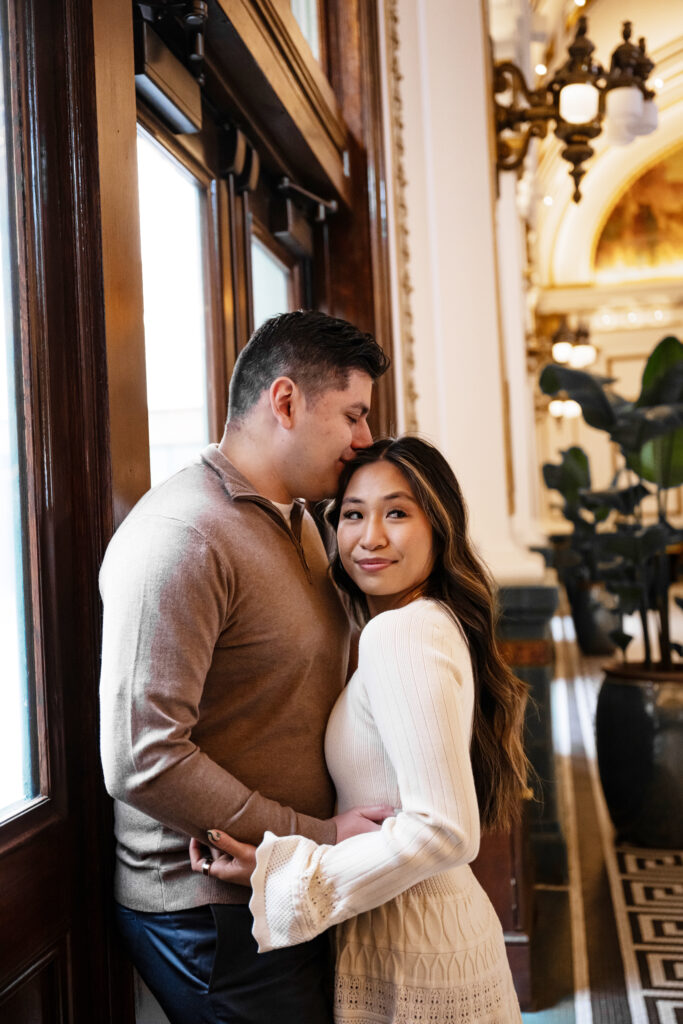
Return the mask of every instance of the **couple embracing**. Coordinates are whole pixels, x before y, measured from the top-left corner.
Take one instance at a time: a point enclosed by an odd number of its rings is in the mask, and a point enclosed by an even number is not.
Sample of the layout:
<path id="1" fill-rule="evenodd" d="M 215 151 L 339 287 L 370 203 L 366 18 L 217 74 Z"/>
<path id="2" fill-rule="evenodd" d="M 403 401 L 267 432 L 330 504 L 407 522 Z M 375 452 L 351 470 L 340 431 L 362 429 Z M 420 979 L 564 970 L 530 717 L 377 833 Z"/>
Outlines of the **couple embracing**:
<path id="1" fill-rule="evenodd" d="M 173 1024 L 371 1024 L 513 1024 L 520 1019 L 499 921 L 468 866 L 477 854 L 480 829 L 508 825 L 527 783 L 521 735 L 526 689 L 506 668 L 495 645 L 492 585 L 468 538 L 465 506 L 457 481 L 443 457 L 425 441 L 410 437 L 372 442 L 367 422 L 373 383 L 386 369 L 387 359 L 372 338 L 345 322 L 313 311 L 273 317 L 259 328 L 239 357 L 231 382 L 228 422 L 221 443 L 143 497 L 112 539 L 103 564 L 102 755 L 107 787 L 116 800 L 116 907 L 119 926 L 131 957 Z M 331 563 L 307 504 L 329 499 L 326 517 L 337 538 Z M 351 637 L 361 627 L 356 671 L 350 672 Z"/>

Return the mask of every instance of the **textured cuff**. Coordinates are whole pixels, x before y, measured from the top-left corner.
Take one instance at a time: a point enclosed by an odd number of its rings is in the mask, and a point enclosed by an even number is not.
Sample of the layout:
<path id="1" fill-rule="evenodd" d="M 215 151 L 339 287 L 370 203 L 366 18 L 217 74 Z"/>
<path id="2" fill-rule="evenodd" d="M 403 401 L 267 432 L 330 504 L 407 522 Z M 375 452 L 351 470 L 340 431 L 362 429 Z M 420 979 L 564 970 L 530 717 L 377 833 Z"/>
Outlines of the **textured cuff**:
<path id="1" fill-rule="evenodd" d="M 310 871 L 312 855 L 321 849 L 315 842 L 299 836 L 278 837 L 267 831 L 256 852 L 256 866 L 251 876 L 252 894 L 249 905 L 254 921 L 252 932 L 257 942 L 259 952 L 296 945 L 309 940 L 317 934 L 308 920 L 300 895 L 301 879 Z"/>

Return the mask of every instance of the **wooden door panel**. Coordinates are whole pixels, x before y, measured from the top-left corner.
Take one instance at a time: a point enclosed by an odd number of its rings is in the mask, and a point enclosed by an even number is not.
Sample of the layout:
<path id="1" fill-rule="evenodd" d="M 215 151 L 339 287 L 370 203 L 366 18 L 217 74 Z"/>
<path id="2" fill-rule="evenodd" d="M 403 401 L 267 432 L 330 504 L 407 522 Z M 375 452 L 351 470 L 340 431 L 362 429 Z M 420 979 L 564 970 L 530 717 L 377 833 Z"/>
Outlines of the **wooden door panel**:
<path id="1" fill-rule="evenodd" d="M 60 944 L 48 949 L 32 963 L 31 967 L 10 985 L 0 992 L 0 1019 L 11 1024 L 26 1022 L 33 1024 L 65 1024 L 69 1019 L 69 959 L 67 934 Z"/>

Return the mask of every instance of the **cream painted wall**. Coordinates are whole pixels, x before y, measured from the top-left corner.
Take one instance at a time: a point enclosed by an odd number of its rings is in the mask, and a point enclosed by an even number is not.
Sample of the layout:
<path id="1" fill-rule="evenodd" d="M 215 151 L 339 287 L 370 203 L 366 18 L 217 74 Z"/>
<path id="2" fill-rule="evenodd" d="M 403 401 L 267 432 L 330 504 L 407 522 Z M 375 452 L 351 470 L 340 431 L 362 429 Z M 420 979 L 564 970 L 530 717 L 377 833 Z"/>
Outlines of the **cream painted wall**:
<path id="1" fill-rule="evenodd" d="M 483 14 L 479 0 L 457 3 L 447 0 L 398 0 L 406 184 L 415 344 L 415 380 L 419 396 L 417 410 L 420 431 L 440 447 L 457 473 L 470 508 L 472 533 L 479 549 L 500 581 L 541 580 L 543 571 L 538 559 L 513 537 L 513 523 L 508 511 L 506 476 L 506 422 L 503 405 L 503 388 L 509 386 L 505 344 L 499 321 L 494 212 L 488 129 L 489 107 Z M 514 343 L 507 355 L 523 365 L 524 349 L 519 347 L 519 323 L 511 333 Z M 510 437 L 509 452 L 525 444 L 523 439 Z"/>

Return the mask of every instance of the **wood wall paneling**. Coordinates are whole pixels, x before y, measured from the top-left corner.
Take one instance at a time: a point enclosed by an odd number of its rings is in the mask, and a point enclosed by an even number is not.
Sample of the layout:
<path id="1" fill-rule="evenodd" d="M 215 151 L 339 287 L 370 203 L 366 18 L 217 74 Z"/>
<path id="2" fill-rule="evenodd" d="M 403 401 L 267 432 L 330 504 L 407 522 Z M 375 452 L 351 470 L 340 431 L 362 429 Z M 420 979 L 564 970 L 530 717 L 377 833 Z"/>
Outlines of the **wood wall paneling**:
<path id="1" fill-rule="evenodd" d="M 95 89 L 97 112 L 102 258 L 102 277 L 106 330 L 112 485 L 115 526 L 119 523 L 150 485 L 149 454 L 140 236 L 137 202 L 138 188 L 136 134 L 136 108 L 132 6 L 126 2 L 112 3 L 108 0 L 91 0 L 95 66 Z"/>
<path id="2" fill-rule="evenodd" d="M 207 340 L 206 369 L 208 393 L 209 435 L 211 441 L 219 441 L 222 435 L 227 413 L 228 379 L 224 308 L 221 298 L 224 278 L 222 270 L 220 237 L 221 217 L 220 182 L 213 180 L 207 190 L 205 199 L 207 235 L 204 256 L 204 280 L 208 293 L 206 298 L 207 314 Z"/>
<path id="3" fill-rule="evenodd" d="M 217 217 L 216 234 L 219 246 L 220 286 L 220 296 L 222 312 L 226 395 L 226 414 L 227 412 L 227 389 L 238 352 L 238 344 L 234 290 L 236 270 L 234 265 L 231 220 L 232 213 L 231 188 L 231 177 L 217 181 Z"/>
<path id="4" fill-rule="evenodd" d="M 528 842 L 528 824 L 524 820 L 513 827 L 510 833 L 499 832 L 483 834 L 479 854 L 472 866 L 474 873 L 491 900 L 503 927 L 507 954 L 522 1009 L 529 1009 L 532 1005 L 531 943 L 532 921 L 532 891 L 531 866 Z"/>
<path id="5" fill-rule="evenodd" d="M 71 994 L 69 983 L 69 952 L 67 936 L 60 944 L 46 951 L 4 991 L 0 991 L 0 1018 L 10 1024 L 25 1022 L 32 1024 L 66 1024 L 71 1018 L 70 1006 Z"/>
<path id="6" fill-rule="evenodd" d="M 33 633 L 35 660 L 45 684 L 38 704 L 48 733 L 41 779 L 42 796 L 0 828 L 0 918 L 5 924 L 0 937 L 0 986 L 13 1024 L 45 1019 L 80 1024 L 129 1020 L 124 987 L 110 981 L 115 968 L 105 916 L 111 887 L 111 820 L 99 773 L 97 701 L 100 632 L 97 569 L 112 524 L 109 463 L 105 348 L 92 27 L 89 0 L 19 0 L 9 4 L 10 18 L 13 145 L 18 155 L 15 165 L 19 276 L 14 284 L 21 312 L 18 339 L 23 351 L 27 418 L 34 425 L 28 452 L 28 476 L 34 493 L 32 583 L 38 627 Z"/>
<path id="7" fill-rule="evenodd" d="M 230 209 L 233 282 L 233 296 L 235 320 L 235 333 L 238 353 L 243 349 L 250 337 L 250 324 L 252 320 L 250 280 L 246 269 L 248 229 L 247 216 L 243 196 L 237 194 L 234 176 L 229 174 L 228 189 Z"/>
<path id="8" fill-rule="evenodd" d="M 374 335 L 391 358 L 393 349 L 386 199 L 386 164 L 384 150 L 377 7 L 357 0 L 328 0 L 328 55 L 331 80 L 349 130 L 349 183 L 351 202 L 349 209 L 341 209 L 329 222 L 329 261 L 327 307 L 329 313 L 342 316 Z M 391 368 L 377 384 L 370 423 L 374 434 L 395 432 L 395 377 Z"/>

